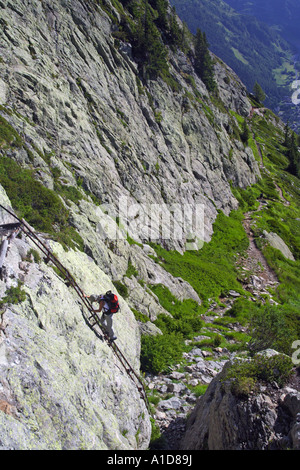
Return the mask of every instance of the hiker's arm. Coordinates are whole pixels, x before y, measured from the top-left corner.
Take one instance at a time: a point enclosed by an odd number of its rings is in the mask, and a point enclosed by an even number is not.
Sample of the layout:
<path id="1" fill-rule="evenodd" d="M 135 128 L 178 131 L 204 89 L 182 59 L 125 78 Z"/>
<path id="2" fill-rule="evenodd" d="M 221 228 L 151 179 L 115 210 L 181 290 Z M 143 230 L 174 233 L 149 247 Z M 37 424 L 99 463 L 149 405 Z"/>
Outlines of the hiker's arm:
<path id="1" fill-rule="evenodd" d="M 102 301 L 99 302 L 99 309 L 97 310 L 95 310 L 95 312 L 100 313 L 102 310 L 104 303 L 103 299 Z"/>

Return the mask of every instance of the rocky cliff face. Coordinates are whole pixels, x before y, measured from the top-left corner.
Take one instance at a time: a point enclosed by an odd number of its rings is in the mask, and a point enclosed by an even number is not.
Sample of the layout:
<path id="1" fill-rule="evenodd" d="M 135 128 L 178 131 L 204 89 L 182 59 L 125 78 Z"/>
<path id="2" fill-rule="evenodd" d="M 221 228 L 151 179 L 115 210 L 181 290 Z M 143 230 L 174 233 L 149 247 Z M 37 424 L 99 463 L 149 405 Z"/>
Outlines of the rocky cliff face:
<path id="1" fill-rule="evenodd" d="M 252 153 L 231 137 L 232 121 L 229 113 L 223 112 L 211 103 L 206 89 L 194 72 L 192 65 L 183 53 L 169 53 L 172 71 L 180 86 L 180 91 L 175 93 L 160 79 L 147 82 L 147 89 L 138 85 L 136 64 L 130 54 L 130 45 L 116 45 L 112 36 L 113 26 L 106 13 L 92 2 L 47 2 L 33 1 L 28 5 L 21 1 L 12 3 L 3 1 L 0 6 L 3 27 L 1 53 L 1 103 L 19 112 L 19 120 L 15 115 L 11 119 L 14 125 L 23 136 L 35 159 L 30 163 L 26 153 L 16 156 L 21 163 L 33 164 L 41 169 L 40 176 L 47 185 L 51 186 L 48 169 L 40 155 L 50 154 L 50 167 L 59 167 L 67 184 L 75 184 L 74 177 L 103 202 L 118 208 L 120 196 L 127 197 L 129 205 L 136 203 L 203 203 L 205 207 L 205 239 L 209 238 L 217 208 L 227 212 L 237 205 L 230 191 L 229 180 L 243 187 L 255 181 L 258 171 Z M 220 96 L 227 109 L 236 110 L 248 115 L 250 108 L 243 86 L 229 69 L 217 61 L 216 70 Z M 193 88 L 185 78 L 191 76 L 202 99 L 196 102 Z M 99 247 L 97 256 L 101 262 L 106 261 L 107 250 Z M 142 229 L 133 235 L 143 237 Z M 76 226 L 80 223 L 74 220 Z"/>
<path id="2" fill-rule="evenodd" d="M 0 424 L 1 430 L 0 449 L 60 450 L 65 449 L 145 449 L 148 445 L 151 432 L 148 411 L 134 383 L 114 355 L 112 349 L 91 330 L 85 322 L 88 312 L 72 288 L 67 286 L 63 280 L 51 266 L 38 259 L 35 245 L 24 236 L 11 243 L 5 262 L 0 288 L 1 299 L 8 295 L 8 304 L 1 305 L 0 342 Z M 89 293 L 114 289 L 111 280 L 86 254 L 71 250 L 65 252 L 59 243 L 53 243 L 51 247 L 63 265 L 73 273 L 82 289 Z M 133 315 L 125 302 L 121 300 L 121 313 L 115 321 L 115 330 L 118 336 L 118 345 L 134 369 L 139 374 L 140 333 Z M 12 289 L 17 289 L 25 294 L 24 298 L 14 304 Z M 10 223 L 11 219 L 1 217 L 1 222 Z M 9 202 L 1 195 L 0 204 Z M 22 288 L 17 287 L 22 283 Z"/>
<path id="3" fill-rule="evenodd" d="M 300 442 L 299 427 L 300 396 L 299 389 L 299 374 L 295 376 L 289 385 L 280 389 L 276 383 L 268 386 L 261 384 L 256 392 L 243 397 L 232 392 L 230 381 L 224 381 L 226 370 L 230 365 L 229 361 L 219 375 L 212 380 L 204 396 L 200 398 L 188 420 L 185 434 L 180 445 L 181 450 L 266 450 L 299 449 Z M 274 351 L 267 351 L 268 355 L 278 354 Z"/>
<path id="4" fill-rule="evenodd" d="M 195 73 L 190 60 L 182 53 L 170 52 L 170 68 L 181 90 L 174 93 L 160 77 L 142 86 L 137 76 L 138 68 L 131 55 L 130 44 L 115 43 L 112 33 L 117 27 L 103 10 L 93 2 L 78 1 L 34 1 L 29 3 L 1 1 L 2 35 L 0 74 L 0 86 L 1 112 L 23 138 L 24 147 L 7 151 L 8 155 L 20 163 L 37 169 L 36 175 L 48 188 L 53 188 L 53 170 L 60 174 L 60 181 L 63 185 L 81 187 L 93 194 L 102 205 L 96 207 L 91 200 L 69 205 L 71 222 L 84 239 L 85 249 L 112 279 L 121 279 L 126 273 L 130 256 L 137 257 L 137 248 L 131 249 L 111 218 L 104 215 L 104 207 L 109 215 L 117 216 L 127 228 L 131 237 L 138 241 L 158 240 L 168 246 L 183 250 L 190 231 L 183 217 L 171 215 L 173 205 L 204 208 L 199 231 L 191 235 L 208 241 L 212 232 L 212 224 L 219 209 L 227 213 L 238 205 L 230 190 L 230 183 L 243 187 L 256 181 L 259 170 L 251 150 L 234 137 L 235 120 L 229 110 L 247 115 L 251 107 L 244 87 L 230 69 L 216 59 L 215 72 L 222 106 L 216 106 L 210 100 L 207 90 Z M 142 273 L 145 281 L 157 278 L 155 266 L 143 250 L 138 250 L 139 266 L 147 264 Z M 163 237 L 159 223 L 151 215 L 159 209 L 170 215 L 168 235 Z M 148 294 L 139 292 L 137 302 L 144 296 L 146 305 L 153 303 Z M 184 297 L 186 289 L 180 289 L 180 295 Z M 176 236 L 182 227 L 182 236 Z"/>
<path id="5" fill-rule="evenodd" d="M 259 170 L 252 151 L 235 138 L 234 131 L 237 126 L 232 110 L 247 116 L 251 107 L 244 87 L 229 68 L 215 59 L 215 72 L 221 101 L 214 105 L 204 85 L 197 76 L 189 59 L 180 51 L 169 51 L 170 71 L 180 86 L 175 93 L 161 78 L 142 84 L 138 77 L 138 67 L 131 53 L 131 45 L 116 41 L 112 34 L 119 27 L 97 2 L 74 0 L 14 1 L 0 0 L 1 35 L 0 56 L 0 114 L 19 134 L 22 145 L 1 148 L 1 154 L 10 157 L 24 167 L 35 169 L 35 175 L 47 188 L 54 189 L 55 177 L 65 187 L 74 187 L 85 196 L 76 203 L 68 201 L 69 219 L 84 241 L 84 253 L 74 250 L 66 252 L 56 243 L 53 248 L 87 293 L 112 287 L 111 281 L 122 280 L 129 290 L 129 297 L 115 323 L 121 349 L 138 370 L 140 339 L 138 327 L 130 308 L 135 308 L 153 319 L 164 310 L 145 285 L 164 283 L 177 298 L 201 299 L 187 283 L 173 277 L 158 267 L 147 244 L 150 238 L 183 251 L 189 235 L 183 220 L 171 216 L 169 224 L 183 227 L 183 236 L 178 240 L 172 230 L 165 241 L 158 230 L 149 238 L 150 219 L 144 215 L 154 203 L 168 213 L 176 202 L 181 208 L 187 203 L 193 210 L 199 205 L 204 208 L 203 230 L 193 235 L 208 241 L 212 233 L 212 225 L 219 209 L 227 213 L 238 205 L 230 190 L 230 183 L 244 187 L 256 181 Z M 25 283 L 26 301 L 6 309 L 1 315 L 1 407 L 1 447 L 6 448 L 94 448 L 107 449 L 146 448 L 149 442 L 150 425 L 146 409 L 131 381 L 116 362 L 110 350 L 85 326 L 80 305 L 51 267 L 26 260 L 30 247 L 27 240 L 18 240 L 9 253 L 5 278 L 0 282 L 1 296 L 20 280 Z M 134 266 L 142 283 L 125 276 L 130 262 Z M 127 226 L 130 237 L 141 243 L 132 244 L 121 227 Z M 106 2 L 116 18 L 121 18 L 110 2 Z M 111 216 L 123 219 L 118 226 Z M 9 204 L 4 193 L 2 201 Z"/>

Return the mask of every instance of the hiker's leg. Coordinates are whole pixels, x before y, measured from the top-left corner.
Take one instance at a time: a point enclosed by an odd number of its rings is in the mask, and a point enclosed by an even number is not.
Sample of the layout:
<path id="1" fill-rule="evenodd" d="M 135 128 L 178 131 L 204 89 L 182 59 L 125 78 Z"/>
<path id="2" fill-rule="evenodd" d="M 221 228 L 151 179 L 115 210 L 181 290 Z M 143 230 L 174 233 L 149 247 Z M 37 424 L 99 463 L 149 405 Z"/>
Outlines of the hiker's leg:
<path id="1" fill-rule="evenodd" d="M 104 312 L 100 320 L 100 321 L 103 326 L 108 333 L 111 340 L 116 339 L 115 333 L 114 332 L 112 319 L 112 315 L 105 315 Z"/>
<path id="2" fill-rule="evenodd" d="M 113 315 L 106 315 L 106 322 L 107 328 L 110 338 L 111 339 L 116 338 L 115 335 L 113 327 L 113 321 L 112 319 Z"/>
<path id="3" fill-rule="evenodd" d="M 6 256 L 8 245 L 8 239 L 4 239 L 1 244 L 0 247 L 0 270 L 2 267 Z"/>
<path id="4" fill-rule="evenodd" d="M 100 321 L 102 325 L 105 329 L 107 329 L 106 322 L 105 314 L 102 314 L 101 319 L 100 317 Z"/>

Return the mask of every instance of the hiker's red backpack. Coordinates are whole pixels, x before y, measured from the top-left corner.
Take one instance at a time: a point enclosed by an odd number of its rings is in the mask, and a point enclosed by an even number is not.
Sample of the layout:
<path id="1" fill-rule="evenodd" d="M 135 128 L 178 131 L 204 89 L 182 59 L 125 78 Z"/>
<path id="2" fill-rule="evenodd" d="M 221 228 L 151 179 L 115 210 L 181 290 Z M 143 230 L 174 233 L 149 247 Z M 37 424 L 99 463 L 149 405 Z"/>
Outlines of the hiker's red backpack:
<path id="1" fill-rule="evenodd" d="M 118 312 L 120 308 L 120 307 L 117 295 L 113 294 L 111 291 L 107 291 L 104 297 L 104 298 L 106 302 L 107 302 L 109 306 L 109 311 L 106 313 L 110 314 L 114 314 Z"/>

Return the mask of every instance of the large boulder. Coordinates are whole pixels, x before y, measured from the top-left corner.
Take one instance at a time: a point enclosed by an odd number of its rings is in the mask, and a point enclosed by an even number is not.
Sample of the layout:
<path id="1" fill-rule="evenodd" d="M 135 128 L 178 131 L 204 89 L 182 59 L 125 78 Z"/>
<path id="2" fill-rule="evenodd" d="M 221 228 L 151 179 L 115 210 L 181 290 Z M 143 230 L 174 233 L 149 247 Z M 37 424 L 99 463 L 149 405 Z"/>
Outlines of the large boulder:
<path id="1" fill-rule="evenodd" d="M 289 388 L 280 389 L 262 385 L 258 390 L 247 395 L 239 395 L 233 392 L 230 381 L 223 381 L 230 363 L 229 361 L 223 369 L 211 382 L 205 394 L 199 399 L 197 404 L 187 421 L 186 432 L 180 444 L 180 450 L 261 450 L 284 449 L 299 449 L 299 419 L 300 391 Z"/>
<path id="2" fill-rule="evenodd" d="M 267 242 L 274 248 L 280 250 L 284 257 L 285 257 L 290 260 L 295 261 L 295 259 L 290 249 L 289 248 L 279 235 L 273 232 L 268 232 L 264 229 L 263 234 Z"/>

